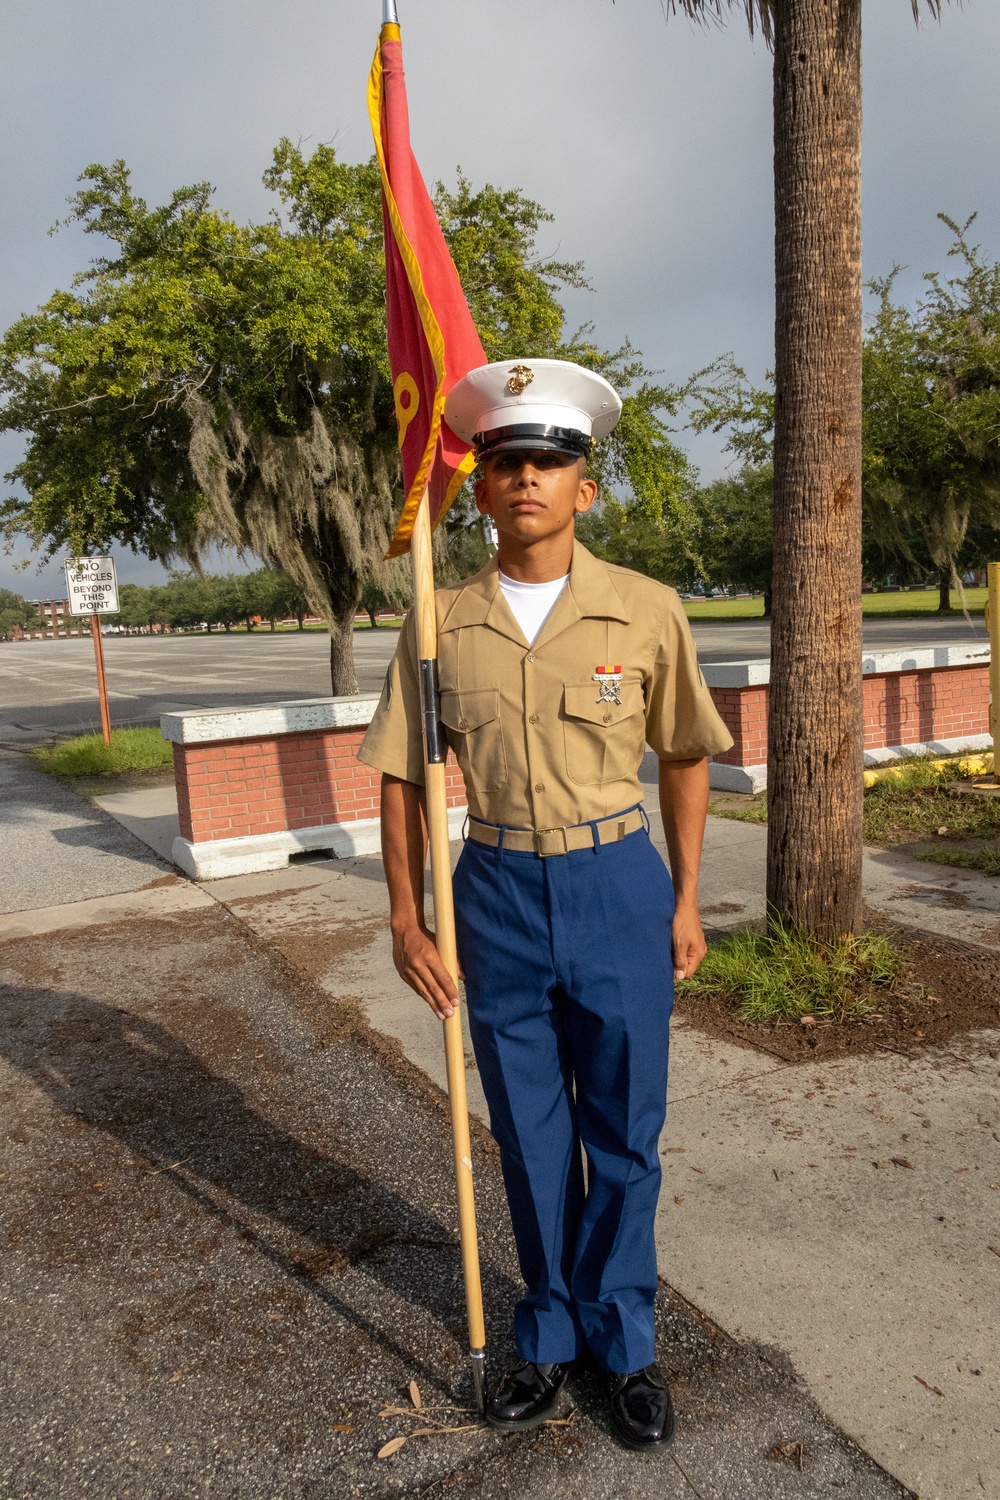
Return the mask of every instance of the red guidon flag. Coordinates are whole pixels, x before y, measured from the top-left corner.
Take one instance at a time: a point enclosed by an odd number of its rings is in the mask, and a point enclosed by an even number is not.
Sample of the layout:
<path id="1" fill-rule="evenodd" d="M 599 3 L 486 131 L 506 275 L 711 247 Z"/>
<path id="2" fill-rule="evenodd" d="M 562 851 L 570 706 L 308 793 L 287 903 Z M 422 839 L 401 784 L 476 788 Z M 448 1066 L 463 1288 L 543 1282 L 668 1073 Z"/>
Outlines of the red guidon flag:
<path id="1" fill-rule="evenodd" d="M 382 27 L 369 81 L 368 104 L 382 178 L 388 344 L 406 499 L 388 554 L 391 558 L 408 552 L 416 513 L 426 487 L 432 528 L 440 522 L 475 462 L 468 444 L 457 437 L 443 420 L 444 400 L 454 384 L 471 370 L 487 363 L 456 269 L 410 145 L 408 115 L 399 26 L 389 22 Z"/>

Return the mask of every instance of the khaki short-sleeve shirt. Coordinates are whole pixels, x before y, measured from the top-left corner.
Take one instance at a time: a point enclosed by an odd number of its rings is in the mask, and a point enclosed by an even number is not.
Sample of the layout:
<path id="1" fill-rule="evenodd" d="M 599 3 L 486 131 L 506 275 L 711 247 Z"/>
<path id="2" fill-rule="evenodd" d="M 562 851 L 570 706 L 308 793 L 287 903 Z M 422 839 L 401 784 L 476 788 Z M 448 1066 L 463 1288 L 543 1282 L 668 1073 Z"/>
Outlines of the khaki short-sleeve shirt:
<path id="1" fill-rule="evenodd" d="M 727 750 L 734 742 L 716 710 L 700 672 L 688 622 L 676 592 L 642 575 L 601 562 L 576 542 L 568 582 L 532 646 L 528 644 L 500 590 L 496 558 L 476 576 L 436 593 L 442 721 L 465 778 L 470 813 L 480 821 L 522 828 L 546 829 L 608 817 L 644 799 L 638 772 L 647 744 L 664 760 L 701 758 Z M 422 729 L 414 620 L 411 613 L 404 625 L 374 718 L 358 753 L 363 762 L 395 777 L 420 784 L 424 781 Z M 621 673 L 616 702 L 604 698 L 595 675 L 604 667 Z"/>

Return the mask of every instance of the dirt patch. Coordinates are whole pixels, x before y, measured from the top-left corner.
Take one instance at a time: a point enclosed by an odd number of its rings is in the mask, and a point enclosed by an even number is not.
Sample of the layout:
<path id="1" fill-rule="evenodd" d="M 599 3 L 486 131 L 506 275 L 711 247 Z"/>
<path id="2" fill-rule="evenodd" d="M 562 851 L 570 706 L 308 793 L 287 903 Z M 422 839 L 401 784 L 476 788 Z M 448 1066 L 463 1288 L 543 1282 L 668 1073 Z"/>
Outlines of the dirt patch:
<path id="1" fill-rule="evenodd" d="M 819 1020 L 810 1027 L 794 1022 L 765 1024 L 741 1021 L 732 1002 L 721 996 L 692 995 L 680 990 L 676 1003 L 676 1016 L 708 1034 L 793 1062 L 890 1050 L 910 1054 L 942 1046 L 957 1036 L 974 1031 L 1000 1029 L 1000 954 L 893 923 L 879 913 L 867 912 L 868 925 L 889 935 L 904 951 L 911 966 L 908 986 L 887 1004 L 884 1013 L 863 1016 L 846 1023 Z M 1000 1055 L 1000 1035 L 992 1055 Z"/>
<path id="2" fill-rule="evenodd" d="M 965 893 L 957 890 L 926 885 L 919 882 L 914 882 L 902 887 L 890 899 L 894 901 L 911 899 L 924 900 L 933 905 L 953 909 L 970 910 L 973 904 Z"/>
<path id="3" fill-rule="evenodd" d="M 148 770 L 111 773 L 105 775 L 64 777 L 63 781 L 81 795 L 90 799 L 115 793 L 149 789 L 175 784 L 173 766 L 167 765 Z"/>
<path id="4" fill-rule="evenodd" d="M 376 918 L 339 919 L 334 926 L 329 921 L 301 922 L 268 939 L 295 969 L 314 983 L 321 983 L 334 967 L 347 956 L 365 950 L 386 927 L 385 919 L 380 916 Z"/>

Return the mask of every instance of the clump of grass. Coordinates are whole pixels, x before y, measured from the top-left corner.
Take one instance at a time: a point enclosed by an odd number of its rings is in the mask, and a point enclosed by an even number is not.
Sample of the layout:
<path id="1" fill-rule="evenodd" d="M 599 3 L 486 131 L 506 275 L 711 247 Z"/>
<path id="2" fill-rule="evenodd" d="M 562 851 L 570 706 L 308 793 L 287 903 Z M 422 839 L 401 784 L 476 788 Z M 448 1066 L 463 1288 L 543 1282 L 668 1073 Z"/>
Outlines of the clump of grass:
<path id="1" fill-rule="evenodd" d="M 963 784 L 956 764 L 940 767 L 915 759 L 899 766 L 894 774 L 881 779 L 864 791 L 864 839 L 870 843 L 897 842 L 937 833 L 943 826 L 950 837 L 991 839 L 1000 836 L 1000 799 L 971 794 Z M 767 796 L 762 793 L 739 804 L 713 804 L 711 809 L 714 816 L 760 824 L 767 822 Z"/>
<path id="2" fill-rule="evenodd" d="M 882 779 L 866 790 L 864 802 L 864 829 L 866 839 L 874 843 L 904 836 L 935 834 L 944 826 L 951 837 L 990 838 L 1000 835 L 1000 800 L 971 793 L 955 780 L 953 768 L 936 769 L 914 763 L 902 769 L 899 775 Z"/>
<path id="3" fill-rule="evenodd" d="M 944 847 L 923 851 L 918 855 L 920 859 L 945 865 L 978 871 L 988 875 L 1000 877 L 1000 847 L 995 847 L 976 849 L 952 849 Z"/>
<path id="4" fill-rule="evenodd" d="M 761 793 L 749 798 L 743 804 L 712 804 L 711 811 L 714 816 L 760 824 L 767 824 L 767 804 L 766 793 Z"/>
<path id="5" fill-rule="evenodd" d="M 712 946 L 694 978 L 681 986 L 690 992 L 723 996 L 734 1003 L 741 1018 L 753 1022 L 795 1021 L 805 1016 L 817 1016 L 842 1022 L 882 1009 L 908 971 L 905 959 L 885 936 L 871 931 L 828 944 L 791 929 L 776 927 L 766 932 L 746 931 L 731 934 Z"/>
<path id="6" fill-rule="evenodd" d="M 128 728 L 113 730 L 111 747 L 105 746 L 101 735 L 94 734 L 77 737 L 49 747 L 38 748 L 33 753 L 39 768 L 51 774 L 66 777 L 150 771 L 172 764 L 172 745 L 154 728 Z"/>

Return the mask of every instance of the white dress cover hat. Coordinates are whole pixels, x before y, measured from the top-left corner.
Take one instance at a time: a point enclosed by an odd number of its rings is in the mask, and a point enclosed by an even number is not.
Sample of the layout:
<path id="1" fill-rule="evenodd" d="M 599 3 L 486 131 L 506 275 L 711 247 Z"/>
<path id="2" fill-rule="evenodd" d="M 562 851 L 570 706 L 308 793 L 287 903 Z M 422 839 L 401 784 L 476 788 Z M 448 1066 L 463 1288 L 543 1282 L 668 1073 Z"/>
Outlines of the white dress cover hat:
<path id="1" fill-rule="evenodd" d="M 601 376 L 575 363 L 547 358 L 520 362 L 503 361 L 473 369 L 449 391 L 443 416 L 453 432 L 473 446 L 477 460 L 513 448 L 551 449 L 586 457 L 596 441 L 608 435 L 618 422 L 623 403 L 613 387 Z"/>

